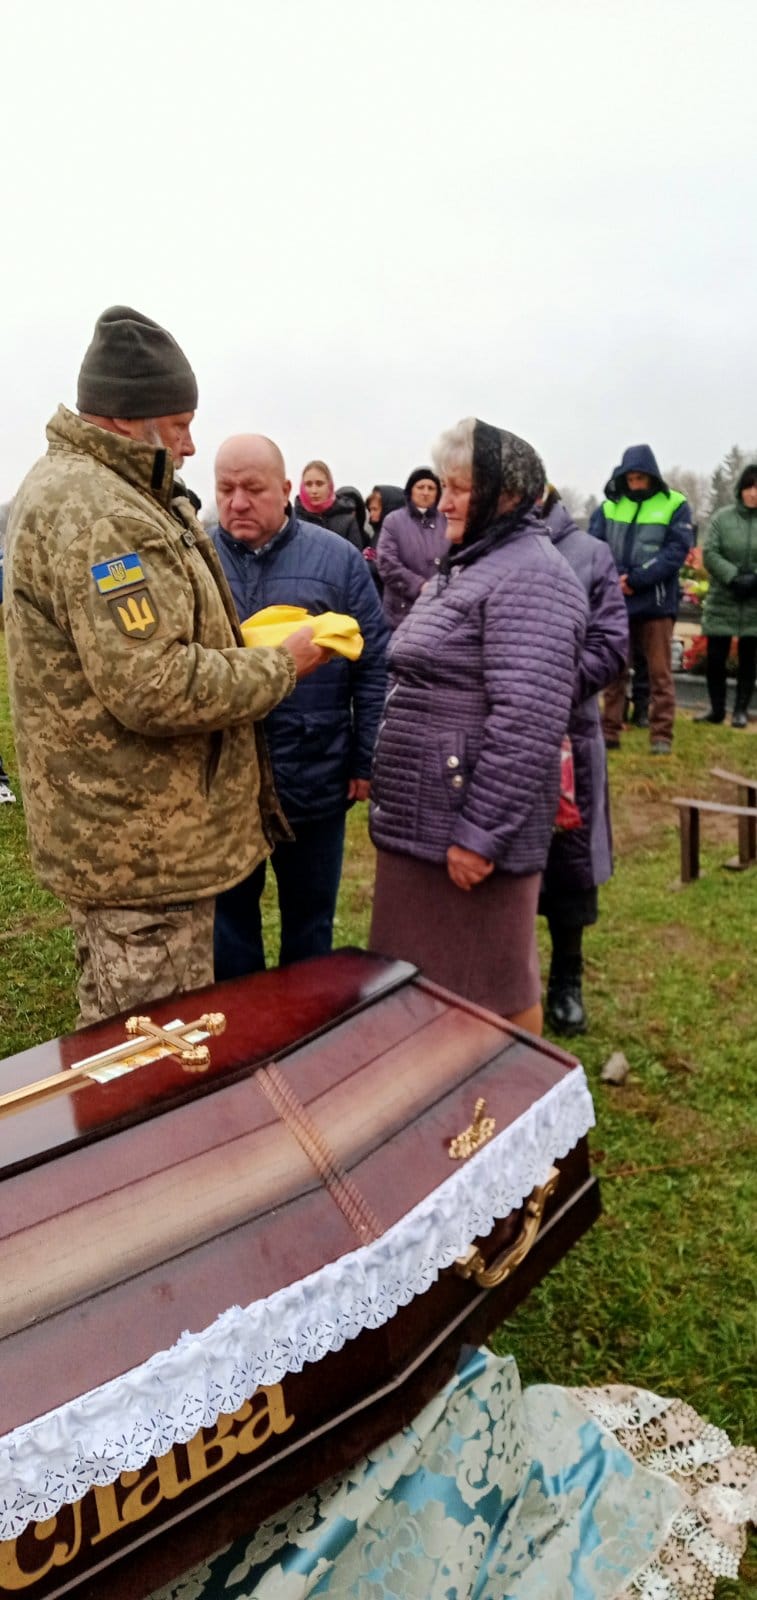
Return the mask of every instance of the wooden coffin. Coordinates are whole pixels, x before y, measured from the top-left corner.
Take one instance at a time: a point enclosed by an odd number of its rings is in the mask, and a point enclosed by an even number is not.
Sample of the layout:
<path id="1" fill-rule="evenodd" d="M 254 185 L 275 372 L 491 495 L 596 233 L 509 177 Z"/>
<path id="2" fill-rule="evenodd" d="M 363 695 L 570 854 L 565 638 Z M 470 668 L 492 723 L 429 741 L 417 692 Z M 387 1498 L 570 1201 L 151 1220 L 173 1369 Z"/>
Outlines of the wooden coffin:
<path id="1" fill-rule="evenodd" d="M 584 1136 L 593 1116 L 582 1070 L 572 1058 L 435 986 L 406 964 L 347 949 L 315 961 L 151 1005 L 150 1017 L 163 1027 L 221 1011 L 228 1021 L 205 1071 L 189 1070 L 169 1053 L 102 1083 L 76 1074 L 76 1064 L 125 1042 L 123 1017 L 23 1053 L 0 1065 L 0 1596 L 145 1596 L 402 1426 L 449 1376 L 463 1342 L 479 1341 L 503 1319 L 597 1216 L 599 1203 Z M 70 1076 L 39 1099 L 1 1099 L 61 1072 Z"/>

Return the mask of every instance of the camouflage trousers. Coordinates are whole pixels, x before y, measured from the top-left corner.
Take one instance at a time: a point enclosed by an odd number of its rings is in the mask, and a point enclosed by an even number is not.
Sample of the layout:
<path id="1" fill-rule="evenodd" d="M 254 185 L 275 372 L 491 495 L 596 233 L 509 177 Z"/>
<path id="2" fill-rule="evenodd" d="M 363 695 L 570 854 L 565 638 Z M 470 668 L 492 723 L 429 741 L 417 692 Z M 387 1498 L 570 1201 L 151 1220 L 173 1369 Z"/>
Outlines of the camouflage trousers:
<path id="1" fill-rule="evenodd" d="M 124 1011 L 135 1010 L 159 998 L 208 985 L 214 981 L 213 958 L 214 897 L 179 906 L 150 904 L 140 908 L 68 905 L 80 975 L 78 986 L 79 1014 L 77 1026 L 82 1027 Z"/>

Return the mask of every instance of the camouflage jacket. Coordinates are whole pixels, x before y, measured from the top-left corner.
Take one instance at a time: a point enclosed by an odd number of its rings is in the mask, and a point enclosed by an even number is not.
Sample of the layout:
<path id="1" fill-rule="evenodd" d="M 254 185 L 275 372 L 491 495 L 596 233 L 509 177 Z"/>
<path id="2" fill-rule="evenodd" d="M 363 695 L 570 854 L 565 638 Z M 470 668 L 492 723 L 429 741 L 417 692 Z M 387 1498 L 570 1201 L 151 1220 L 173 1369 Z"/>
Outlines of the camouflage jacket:
<path id="1" fill-rule="evenodd" d="M 294 661 L 285 649 L 245 650 L 242 645 L 233 603 L 214 548 L 185 498 L 174 499 L 171 454 L 101 429 L 61 406 L 47 429 L 49 452 L 32 468 L 16 496 L 6 542 L 5 615 L 11 699 L 33 865 L 43 884 L 66 900 L 92 904 L 176 903 L 212 895 L 240 881 L 269 853 L 277 826 L 287 829 L 277 804 L 262 736 L 255 726 L 295 685 Z"/>

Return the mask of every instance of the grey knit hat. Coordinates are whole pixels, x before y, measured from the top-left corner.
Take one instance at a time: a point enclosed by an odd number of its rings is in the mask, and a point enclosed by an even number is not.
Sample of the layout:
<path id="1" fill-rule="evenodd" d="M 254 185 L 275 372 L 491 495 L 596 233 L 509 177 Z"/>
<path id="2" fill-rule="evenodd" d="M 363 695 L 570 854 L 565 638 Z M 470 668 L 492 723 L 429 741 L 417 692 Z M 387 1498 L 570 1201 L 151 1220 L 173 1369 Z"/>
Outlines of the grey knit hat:
<path id="1" fill-rule="evenodd" d="M 171 335 L 152 319 L 126 306 L 113 306 L 104 311 L 96 322 L 93 338 L 84 357 L 78 379 L 77 405 L 80 412 L 121 419 L 140 419 L 175 415 L 196 410 L 198 394 L 196 378 L 185 355 Z"/>

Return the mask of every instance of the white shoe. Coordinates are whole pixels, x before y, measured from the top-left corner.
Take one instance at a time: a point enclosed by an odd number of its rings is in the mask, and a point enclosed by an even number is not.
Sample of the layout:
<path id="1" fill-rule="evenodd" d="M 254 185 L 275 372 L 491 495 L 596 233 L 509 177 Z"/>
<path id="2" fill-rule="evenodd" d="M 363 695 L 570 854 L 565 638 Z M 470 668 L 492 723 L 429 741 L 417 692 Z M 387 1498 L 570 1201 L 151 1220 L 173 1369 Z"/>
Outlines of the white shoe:
<path id="1" fill-rule="evenodd" d="M 16 797 L 11 787 L 10 782 L 4 775 L 0 779 L 0 804 L 7 803 L 16 803 Z"/>

